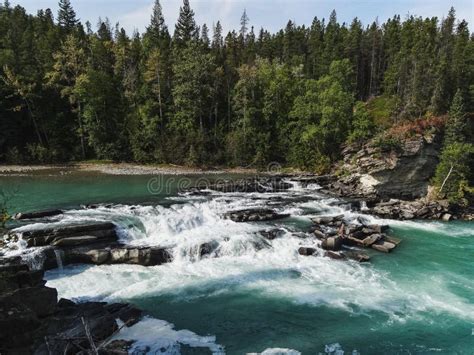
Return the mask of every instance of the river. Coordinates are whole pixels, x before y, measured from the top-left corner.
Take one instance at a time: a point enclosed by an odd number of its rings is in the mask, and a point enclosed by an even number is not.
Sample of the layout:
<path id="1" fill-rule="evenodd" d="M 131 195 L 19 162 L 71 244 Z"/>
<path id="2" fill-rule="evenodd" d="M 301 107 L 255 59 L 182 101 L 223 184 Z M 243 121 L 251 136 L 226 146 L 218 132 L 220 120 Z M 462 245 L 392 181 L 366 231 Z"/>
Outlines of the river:
<path id="1" fill-rule="evenodd" d="M 315 246 L 317 239 L 301 237 L 311 227 L 310 216 L 343 214 L 349 219 L 359 216 L 341 201 L 319 194 L 317 186 L 300 187 L 297 183 L 291 190 L 280 193 L 210 193 L 202 197 L 177 192 L 180 185 L 194 183 L 197 177 L 160 176 L 117 176 L 69 172 L 63 175 L 53 173 L 30 176 L 1 176 L 0 183 L 3 189 L 14 193 L 10 208 L 15 211 L 61 208 L 69 210 L 65 215 L 53 218 L 54 223 L 63 224 L 80 221 L 111 220 L 120 226 L 120 237 L 123 242 L 134 245 L 173 246 L 174 259 L 171 263 L 154 267 L 122 265 L 96 266 L 69 266 L 47 272 L 47 285 L 58 289 L 59 296 L 79 301 L 93 300 L 130 302 L 147 312 L 147 317 L 135 326 L 122 331 L 119 337 L 138 340 L 132 349 L 137 353 L 177 354 L 192 350 L 194 354 L 244 354 L 248 353 L 285 354 L 474 354 L 474 224 L 470 222 L 437 222 L 381 220 L 369 215 L 363 218 L 390 226 L 389 234 L 403 241 L 390 255 L 368 250 L 372 262 L 363 264 L 350 261 L 336 261 L 322 256 L 310 257 L 301 256 L 296 252 L 300 246 Z M 236 223 L 221 217 L 225 211 L 254 207 L 271 207 L 279 212 L 292 214 L 289 218 L 269 223 Z M 271 241 L 261 238 L 259 231 L 276 227 L 282 228 L 281 236 Z M 209 241 L 217 246 L 212 254 L 201 258 L 197 246 Z M 80 204 L 109 203 L 113 205 L 94 208 L 81 208 Z"/>

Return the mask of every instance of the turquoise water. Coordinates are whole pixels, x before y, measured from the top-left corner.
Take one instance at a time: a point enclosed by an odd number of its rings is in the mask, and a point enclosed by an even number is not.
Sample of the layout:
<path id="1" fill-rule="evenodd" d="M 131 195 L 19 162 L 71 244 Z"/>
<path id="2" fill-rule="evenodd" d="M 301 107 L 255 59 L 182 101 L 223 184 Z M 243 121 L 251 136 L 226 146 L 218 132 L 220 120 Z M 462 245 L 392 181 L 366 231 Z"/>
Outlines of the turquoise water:
<path id="1" fill-rule="evenodd" d="M 310 225 L 309 216 L 342 213 L 352 219 L 355 215 L 333 200 L 320 195 L 316 191 L 298 188 L 283 194 L 223 195 L 216 194 L 206 197 L 196 197 L 177 194 L 178 181 L 171 183 L 171 188 L 154 195 L 147 190 L 150 176 L 108 176 L 73 173 L 63 176 L 0 177 L 1 188 L 18 191 L 10 204 L 14 210 L 30 210 L 55 207 L 72 209 L 64 216 L 53 219 L 53 223 L 68 223 L 73 220 L 101 219 L 114 221 L 123 227 L 123 240 L 129 244 L 172 246 L 176 252 L 173 263 L 151 268 L 124 265 L 106 266 L 74 266 L 48 273 L 48 285 L 58 288 L 60 296 L 84 300 L 128 301 L 144 309 L 152 319 L 161 319 L 174 324 L 174 330 L 165 333 L 146 321 L 133 334 L 143 336 L 143 345 L 164 344 L 168 354 L 179 353 L 179 342 L 186 343 L 186 329 L 195 335 L 203 347 L 207 341 L 220 346 L 226 354 L 243 354 L 275 348 L 293 349 L 304 354 L 325 353 L 326 345 L 338 343 L 347 355 L 356 350 L 361 354 L 474 354 L 474 224 L 467 222 L 414 222 L 378 221 L 391 225 L 390 233 L 404 241 L 393 253 L 387 255 L 370 251 L 373 260 L 368 264 L 335 261 L 322 257 L 301 257 L 295 252 L 300 245 L 313 246 L 317 241 L 295 237 L 294 232 L 305 232 Z M 222 218 L 222 212 L 233 209 L 269 205 L 282 212 L 292 213 L 292 217 L 272 224 L 237 224 Z M 285 235 L 263 247 L 257 231 L 275 226 L 285 228 Z M 217 252 L 210 257 L 200 258 L 196 246 L 211 241 L 218 245 Z M 80 209 L 80 204 L 114 202 L 112 208 Z M 177 177 L 164 177 L 160 183 L 166 184 Z"/>

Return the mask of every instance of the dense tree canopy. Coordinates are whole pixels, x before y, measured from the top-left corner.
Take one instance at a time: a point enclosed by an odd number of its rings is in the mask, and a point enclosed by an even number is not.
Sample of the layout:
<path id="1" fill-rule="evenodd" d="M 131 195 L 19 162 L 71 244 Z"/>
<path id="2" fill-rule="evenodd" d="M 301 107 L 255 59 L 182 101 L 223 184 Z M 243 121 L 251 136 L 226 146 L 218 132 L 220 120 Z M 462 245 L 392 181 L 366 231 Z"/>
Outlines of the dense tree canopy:
<path id="1" fill-rule="evenodd" d="M 409 16 L 403 21 L 398 15 L 381 24 L 377 21 L 365 26 L 356 18 L 349 24 L 339 24 L 335 10 L 327 20 L 315 17 L 310 27 L 301 26 L 289 21 L 285 28 L 275 33 L 254 29 L 246 11 L 242 15 L 240 29 L 224 34 L 220 21 L 212 25 L 210 34 L 207 25 L 198 26 L 189 0 L 183 1 L 173 35 L 169 33 L 159 0 L 155 2 L 145 33 L 128 34 L 118 25 L 112 27 L 108 20 L 99 20 L 97 31 L 80 23 L 69 0 L 60 0 L 57 20 L 48 8 L 30 16 L 20 5 L 13 8 L 6 2 L 0 6 L 0 160 L 11 162 L 47 162 L 92 159 L 188 164 L 262 165 L 273 161 L 304 168 L 323 171 L 338 157 L 341 144 L 347 141 L 358 142 L 368 139 L 380 129 L 395 122 L 450 112 L 452 117 L 445 150 L 447 157 L 459 150 L 459 131 L 464 129 L 465 112 L 474 111 L 474 40 L 465 21 L 457 19 L 453 8 L 444 19 Z M 366 101 L 372 102 L 384 116 L 383 122 L 368 111 Z"/>

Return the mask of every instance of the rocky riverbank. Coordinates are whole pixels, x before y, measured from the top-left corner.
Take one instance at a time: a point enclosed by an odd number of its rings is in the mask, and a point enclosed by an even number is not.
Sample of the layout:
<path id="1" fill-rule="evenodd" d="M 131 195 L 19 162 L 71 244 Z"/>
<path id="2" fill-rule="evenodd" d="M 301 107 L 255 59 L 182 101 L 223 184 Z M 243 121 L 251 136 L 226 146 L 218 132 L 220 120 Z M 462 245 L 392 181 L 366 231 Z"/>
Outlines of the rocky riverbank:
<path id="1" fill-rule="evenodd" d="M 31 270 L 25 265 L 0 265 L 0 353 L 5 354 L 74 354 L 90 351 L 103 354 L 116 354 L 116 343 L 110 345 L 105 342 L 120 329 L 119 321 L 128 327 L 134 324 L 142 317 L 142 312 L 138 309 L 127 304 L 109 304 L 98 302 L 75 303 L 66 299 L 58 299 L 57 290 L 45 286 L 44 270 Z"/>
<path id="2" fill-rule="evenodd" d="M 334 168 L 335 174 L 322 177 L 305 176 L 292 178 L 305 184 L 310 183 L 316 183 L 322 186 L 323 192 L 357 202 L 362 202 L 361 211 L 385 218 L 406 220 L 417 219 L 424 219 L 448 221 L 457 219 L 464 220 L 474 220 L 474 208 L 471 203 L 466 206 L 453 205 L 446 200 L 435 199 L 430 192 L 430 183 L 438 164 L 441 145 L 441 135 L 435 132 L 406 138 L 395 145 L 388 146 L 372 141 L 363 145 L 353 144 L 346 146 L 342 153 L 344 159 Z"/>

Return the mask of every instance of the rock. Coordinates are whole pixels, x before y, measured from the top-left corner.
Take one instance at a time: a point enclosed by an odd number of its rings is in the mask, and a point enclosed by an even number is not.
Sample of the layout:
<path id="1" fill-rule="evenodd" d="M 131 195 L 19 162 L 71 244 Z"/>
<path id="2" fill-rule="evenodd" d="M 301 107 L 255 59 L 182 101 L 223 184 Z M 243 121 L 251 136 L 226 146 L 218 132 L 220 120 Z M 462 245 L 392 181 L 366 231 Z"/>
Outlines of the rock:
<path id="1" fill-rule="evenodd" d="M 363 146 L 355 146 L 348 150 L 348 154 L 344 156 L 344 162 L 337 168 L 345 173 L 332 187 L 335 192 L 341 193 L 347 197 L 367 197 L 413 199 L 421 197 L 426 195 L 429 183 L 434 173 L 439 160 L 442 134 L 435 133 L 428 139 L 422 135 L 415 135 L 402 140 L 397 148 L 385 150 L 381 147 L 376 145 L 374 141 L 370 142 Z"/>
<path id="2" fill-rule="evenodd" d="M 137 323 L 142 316 L 143 312 L 139 309 L 133 306 L 128 304 L 119 303 L 110 304 L 105 306 L 105 308 L 111 315 L 117 319 L 119 319 L 123 322 L 128 326 L 131 326 Z"/>
<path id="3" fill-rule="evenodd" d="M 101 355 L 128 355 L 130 350 L 132 346 L 135 341 L 127 340 L 114 340 L 106 345 L 99 353 Z"/>
<path id="4" fill-rule="evenodd" d="M 300 247 L 298 250 L 298 254 L 301 255 L 305 256 L 309 256 L 313 255 L 317 253 L 317 249 L 310 247 Z"/>
<path id="5" fill-rule="evenodd" d="M 321 247 L 325 250 L 337 251 L 341 249 L 342 245 L 342 238 L 338 237 L 328 237 L 322 241 Z"/>
<path id="6" fill-rule="evenodd" d="M 76 237 L 68 237 L 60 239 L 55 239 L 51 244 L 52 246 L 65 247 L 72 246 L 85 245 L 90 244 L 95 242 L 99 239 L 98 238 L 93 236 L 80 236 Z"/>
<path id="7" fill-rule="evenodd" d="M 218 245 L 218 243 L 214 241 L 215 242 L 210 242 L 201 244 L 199 247 L 199 253 L 200 257 L 207 256 L 205 255 L 210 255 L 213 251 L 217 249 Z"/>
<path id="8" fill-rule="evenodd" d="M 76 305 L 73 301 L 63 298 L 61 298 L 58 302 L 57 307 L 60 308 L 68 308 L 75 307 Z"/>
<path id="9" fill-rule="evenodd" d="M 354 260 L 358 262 L 368 262 L 370 261 L 370 257 L 366 254 L 356 251 L 347 251 L 343 253 L 348 259 Z"/>
<path id="10" fill-rule="evenodd" d="M 27 306 L 9 298 L 0 298 L 0 350 L 1 354 L 9 352 L 10 349 L 21 349 L 18 351 L 11 351 L 12 354 L 29 353 L 28 348 L 33 344 L 36 331 L 40 328 L 41 322 L 33 311 Z"/>
<path id="11" fill-rule="evenodd" d="M 375 243 L 381 239 L 382 239 L 382 236 L 379 234 L 374 234 L 372 235 L 371 235 L 362 240 L 362 245 L 366 247 L 368 247 Z"/>
<path id="12" fill-rule="evenodd" d="M 262 231 L 259 232 L 262 237 L 269 240 L 273 240 L 277 238 L 284 233 L 284 230 L 277 228 L 275 229 L 274 229 Z"/>
<path id="13" fill-rule="evenodd" d="M 64 226 L 48 227 L 24 232 L 23 231 L 22 236 L 27 242 L 29 247 L 34 246 L 44 246 L 62 239 L 83 236 L 92 236 L 98 238 L 96 239 L 113 241 L 117 240 L 117 236 L 114 223 L 109 222 L 96 222 L 92 223 Z"/>
<path id="14" fill-rule="evenodd" d="M 412 212 L 404 211 L 401 216 L 403 219 L 410 220 L 415 218 L 415 216 Z"/>
<path id="15" fill-rule="evenodd" d="M 49 217 L 55 216 L 58 215 L 63 214 L 63 210 L 47 210 L 45 211 L 41 211 L 26 213 L 18 213 L 14 215 L 13 219 L 17 220 L 34 219 Z"/>
<path id="16" fill-rule="evenodd" d="M 312 218 L 312 221 L 317 224 L 327 225 L 330 224 L 334 224 L 334 223 L 342 221 L 342 220 L 344 216 L 343 215 L 339 215 L 337 216 L 325 216 Z"/>
<path id="17" fill-rule="evenodd" d="M 42 286 L 46 283 L 43 281 L 44 271 L 30 271 L 26 265 L 0 265 L 0 294 L 2 294 L 22 288 Z"/>
<path id="18" fill-rule="evenodd" d="M 447 213 L 443 214 L 441 219 L 444 221 L 446 221 L 446 222 L 451 220 L 453 216 L 451 214 Z"/>
<path id="19" fill-rule="evenodd" d="M 275 177 L 271 178 L 254 178 L 238 180 L 226 180 L 218 181 L 212 184 L 203 184 L 186 190 L 194 194 L 203 190 L 210 190 L 228 193 L 240 192 L 241 193 L 252 193 L 257 192 L 261 193 L 282 191 L 287 190 L 293 187 L 293 185 L 282 180 L 282 177 Z"/>
<path id="20" fill-rule="evenodd" d="M 289 214 L 281 214 L 274 211 L 270 209 L 246 209 L 242 210 L 227 212 L 223 217 L 230 219 L 235 222 L 249 222 L 268 221 L 286 218 L 289 217 Z"/>
<path id="21" fill-rule="evenodd" d="M 401 239 L 400 239 L 393 237 L 385 235 L 384 238 L 386 241 L 396 245 L 397 246 L 401 243 Z"/>
<path id="22" fill-rule="evenodd" d="M 316 238 L 321 239 L 327 238 L 326 237 L 326 235 L 322 232 L 316 229 L 313 231 L 313 235 L 314 234 Z"/>
<path id="23" fill-rule="evenodd" d="M 396 245 L 387 241 L 381 240 L 379 240 L 379 241 L 371 245 L 372 248 L 378 251 L 384 252 L 387 253 L 391 252 L 396 246 Z"/>
<path id="24" fill-rule="evenodd" d="M 62 298 L 58 303 L 56 289 L 46 287 L 42 271 L 29 271 L 26 265 L 5 265 L 0 265 L 0 285 L 2 286 L 0 300 L 0 353 L 11 354 L 83 354 L 90 350 L 90 344 L 87 339 L 84 322 L 88 328 L 96 346 L 109 337 L 118 329 L 117 318 L 128 325 L 133 325 L 141 318 L 142 312 L 137 308 L 127 304 L 113 304 L 109 305 L 99 302 L 89 302 L 78 304 Z"/>
<path id="25" fill-rule="evenodd" d="M 376 225 L 372 224 L 372 225 L 365 226 L 370 230 L 374 232 L 372 233 L 382 233 L 386 232 L 389 228 L 389 226 L 387 225 Z"/>

